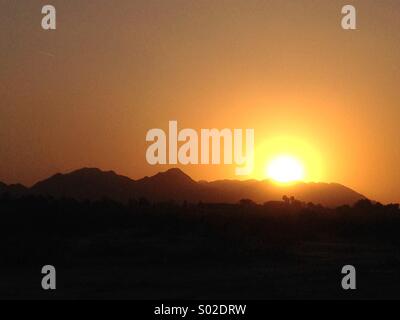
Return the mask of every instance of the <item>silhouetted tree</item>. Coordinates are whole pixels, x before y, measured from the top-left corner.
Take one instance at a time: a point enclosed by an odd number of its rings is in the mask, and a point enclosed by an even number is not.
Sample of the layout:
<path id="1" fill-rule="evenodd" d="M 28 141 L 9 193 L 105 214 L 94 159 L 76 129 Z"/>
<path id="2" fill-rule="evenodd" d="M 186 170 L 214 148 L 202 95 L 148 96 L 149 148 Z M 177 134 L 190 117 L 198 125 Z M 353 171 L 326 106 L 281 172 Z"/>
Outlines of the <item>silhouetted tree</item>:
<path id="1" fill-rule="evenodd" d="M 354 208 L 359 209 L 369 209 L 373 208 L 373 206 L 372 202 L 368 199 L 361 199 L 354 204 Z"/>
<path id="2" fill-rule="evenodd" d="M 288 196 L 284 195 L 282 198 L 283 201 L 287 204 L 291 203 L 290 202 L 290 200 Z"/>

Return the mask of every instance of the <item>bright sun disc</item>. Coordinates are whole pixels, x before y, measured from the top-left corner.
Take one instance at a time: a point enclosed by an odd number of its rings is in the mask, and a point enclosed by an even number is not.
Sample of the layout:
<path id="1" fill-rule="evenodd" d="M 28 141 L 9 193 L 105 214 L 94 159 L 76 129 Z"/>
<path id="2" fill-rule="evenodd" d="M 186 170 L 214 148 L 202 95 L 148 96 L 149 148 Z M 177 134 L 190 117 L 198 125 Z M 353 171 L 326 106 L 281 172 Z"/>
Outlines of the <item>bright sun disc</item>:
<path id="1" fill-rule="evenodd" d="M 267 167 L 267 177 L 281 183 L 288 183 L 304 179 L 304 169 L 302 164 L 296 159 L 290 156 L 280 156 L 271 160 Z"/>

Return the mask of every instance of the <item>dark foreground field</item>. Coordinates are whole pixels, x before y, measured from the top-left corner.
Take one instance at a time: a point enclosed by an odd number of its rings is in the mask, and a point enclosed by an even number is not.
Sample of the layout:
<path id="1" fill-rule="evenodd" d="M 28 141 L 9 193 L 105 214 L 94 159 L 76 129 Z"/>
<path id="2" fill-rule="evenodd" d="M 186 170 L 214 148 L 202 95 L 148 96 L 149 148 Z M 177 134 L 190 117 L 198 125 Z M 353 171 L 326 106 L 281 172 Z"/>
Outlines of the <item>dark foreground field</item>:
<path id="1" fill-rule="evenodd" d="M 292 200 L 256 205 L 247 200 L 236 205 L 176 204 L 171 203 L 151 204 L 143 199 L 123 205 L 107 200 L 96 202 L 82 202 L 34 197 L 15 199 L 2 195 L 0 202 L 0 253 L 0 299 L 33 298 L 86 299 L 90 298 L 113 299 L 284 299 L 335 298 L 358 299 L 400 298 L 400 211 L 396 205 L 384 206 L 364 200 L 352 207 L 343 207 L 333 210 Z M 50 292 L 41 289 L 41 267 L 48 264 L 55 265 L 57 272 L 57 290 Z M 357 290 L 349 292 L 341 288 L 342 266 L 355 265 L 357 272 Z"/>

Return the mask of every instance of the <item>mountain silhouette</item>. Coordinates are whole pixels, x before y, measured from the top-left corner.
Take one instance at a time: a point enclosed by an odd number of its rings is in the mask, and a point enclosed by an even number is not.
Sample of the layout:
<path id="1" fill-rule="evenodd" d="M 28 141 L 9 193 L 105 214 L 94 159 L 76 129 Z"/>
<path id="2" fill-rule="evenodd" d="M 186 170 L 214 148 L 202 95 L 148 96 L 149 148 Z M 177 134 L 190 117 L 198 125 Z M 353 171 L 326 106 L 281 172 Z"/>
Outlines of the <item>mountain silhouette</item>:
<path id="1" fill-rule="evenodd" d="M 220 195 L 220 202 L 233 202 L 233 200 L 240 198 L 250 199 L 256 202 L 262 202 L 274 200 L 281 200 L 283 195 L 292 196 L 304 202 L 311 202 L 315 204 L 321 204 L 328 207 L 335 207 L 343 205 L 351 205 L 361 199 L 365 199 L 364 196 L 349 188 L 336 183 L 307 183 L 301 182 L 290 185 L 279 185 L 269 180 L 258 181 L 256 180 L 240 181 L 222 180 L 224 181 L 204 182 L 202 183 L 215 193 L 214 194 Z"/>
<path id="2" fill-rule="evenodd" d="M 5 183 L 1 182 L 0 183 L 0 194 L 4 194 L 5 193 L 16 196 L 21 196 L 27 193 L 29 189 L 26 187 L 20 184 L 18 184 L 6 185 Z"/>
<path id="3" fill-rule="evenodd" d="M 8 187 L 6 184 L 0 181 L 0 193 L 6 192 Z"/>
<path id="4" fill-rule="evenodd" d="M 268 180 L 248 180 L 244 181 L 234 180 L 220 180 L 209 182 L 204 181 L 196 182 L 189 176 L 179 169 L 174 168 L 150 177 L 134 180 L 111 171 L 103 171 L 97 168 L 84 168 L 65 174 L 58 174 L 37 183 L 29 189 L 19 185 L 8 186 L 0 182 L 0 193 L 8 192 L 12 194 L 31 194 L 49 196 L 57 198 L 65 197 L 81 200 L 97 200 L 105 197 L 111 199 L 122 202 L 127 202 L 132 199 L 146 198 L 151 201 L 178 201 L 224 203 L 236 203 L 242 199 L 250 199 L 259 203 L 281 200 L 283 195 L 292 196 L 304 202 L 311 202 L 329 207 L 334 207 L 342 205 L 351 205 L 361 199 L 366 199 L 363 195 L 345 186 L 334 183 L 296 183 L 292 185 L 282 186 Z"/>
<path id="5" fill-rule="evenodd" d="M 59 173 L 45 180 L 38 182 L 30 189 L 31 193 L 39 195 L 47 195 L 59 198 L 60 197 L 67 197 L 82 200 L 88 199 L 91 200 L 97 200 L 101 198 L 106 197 L 119 201 L 125 201 L 133 196 L 132 191 L 134 185 L 134 181 L 127 177 L 119 175 L 112 171 L 102 171 L 96 168 L 83 168 L 67 174 L 61 174 Z"/>

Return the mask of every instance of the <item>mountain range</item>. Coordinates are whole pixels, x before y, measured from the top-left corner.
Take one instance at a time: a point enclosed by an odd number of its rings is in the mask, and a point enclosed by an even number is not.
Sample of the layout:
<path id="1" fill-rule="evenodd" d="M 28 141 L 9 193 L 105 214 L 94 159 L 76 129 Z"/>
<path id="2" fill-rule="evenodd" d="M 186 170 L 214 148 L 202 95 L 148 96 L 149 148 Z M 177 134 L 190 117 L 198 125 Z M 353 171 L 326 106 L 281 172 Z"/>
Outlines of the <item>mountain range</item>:
<path id="1" fill-rule="evenodd" d="M 65 174 L 57 174 L 37 183 L 30 188 L 19 185 L 7 185 L 0 182 L 0 193 L 7 193 L 18 196 L 30 194 L 46 196 L 72 198 L 79 200 L 96 200 L 106 197 L 118 201 L 123 202 L 144 197 L 151 201 L 167 201 L 171 200 L 179 202 L 185 201 L 194 202 L 202 201 L 212 203 L 236 203 L 242 199 L 250 199 L 259 203 L 281 200 L 283 195 L 292 196 L 299 200 L 329 207 L 334 207 L 347 204 L 351 205 L 361 199 L 366 199 L 363 195 L 345 186 L 334 183 L 307 183 L 301 182 L 286 186 L 279 185 L 269 180 L 248 180 L 244 181 L 234 180 L 219 180 L 210 182 L 202 181 L 195 181 L 181 170 L 176 168 L 137 180 L 134 180 L 111 171 L 105 171 L 95 168 L 84 168 Z"/>

